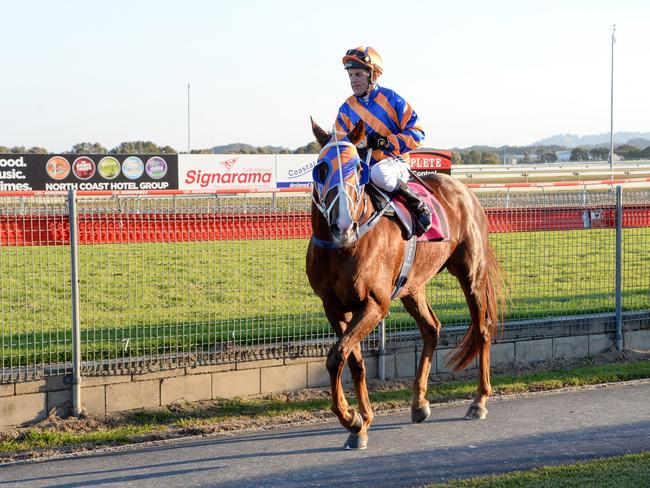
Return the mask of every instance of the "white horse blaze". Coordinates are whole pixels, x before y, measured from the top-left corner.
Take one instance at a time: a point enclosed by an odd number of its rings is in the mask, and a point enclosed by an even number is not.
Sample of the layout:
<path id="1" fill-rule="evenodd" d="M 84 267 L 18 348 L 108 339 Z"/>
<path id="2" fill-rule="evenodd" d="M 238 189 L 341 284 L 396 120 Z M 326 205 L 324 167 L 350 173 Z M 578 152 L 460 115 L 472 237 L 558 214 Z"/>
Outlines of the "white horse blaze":
<path id="1" fill-rule="evenodd" d="M 353 224 L 353 220 L 350 213 L 350 209 L 348 201 L 350 198 L 345 190 L 345 186 L 340 185 L 338 190 L 339 194 L 338 196 L 339 210 L 336 223 L 338 227 L 341 236 L 347 236 Z"/>

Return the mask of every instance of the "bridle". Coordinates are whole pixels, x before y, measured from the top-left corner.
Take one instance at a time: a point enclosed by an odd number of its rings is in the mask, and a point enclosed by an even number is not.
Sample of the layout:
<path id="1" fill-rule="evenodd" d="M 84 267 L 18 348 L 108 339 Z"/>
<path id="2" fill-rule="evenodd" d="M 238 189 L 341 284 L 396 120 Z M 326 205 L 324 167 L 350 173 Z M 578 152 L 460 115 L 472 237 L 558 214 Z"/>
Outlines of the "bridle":
<path id="1" fill-rule="evenodd" d="M 349 141 L 339 140 L 334 135 L 334 140 L 325 145 L 321 150 L 321 154 L 327 153 L 330 148 L 335 147 L 336 149 L 338 163 L 338 183 L 336 188 L 330 188 L 322 195 L 326 181 L 319 184 L 317 175 L 318 167 L 322 164 L 326 164 L 326 159 L 320 159 L 314 170 L 314 180 L 316 184 L 316 191 L 312 193 L 312 200 L 330 225 L 331 212 L 336 202 L 342 202 L 341 198 L 345 198 L 349 203 L 353 205 L 353 214 L 356 214 L 363 193 L 360 189 L 366 184 L 361 182 L 361 178 L 356 170 L 357 163 L 355 164 L 354 181 L 352 182 L 345 181 L 343 170 L 344 165 L 341 159 L 341 154 L 340 147 L 350 147 L 356 150 L 356 146 Z M 326 200 L 327 195 L 335 189 L 338 191 L 328 206 Z M 346 191 L 346 187 L 352 187 L 357 197 L 353 199 Z M 334 175 L 333 173 L 329 175 L 329 182 Z M 358 158 L 358 162 L 362 161 Z"/>
<path id="2" fill-rule="evenodd" d="M 378 212 L 373 213 L 366 221 L 360 224 L 355 216 L 364 216 L 367 209 L 367 200 L 364 196 L 364 187 L 369 181 L 369 163 L 371 155 L 369 150 L 365 163 L 357 155 L 353 170 L 353 177 L 345 178 L 343 169 L 344 165 L 341 159 L 341 148 L 353 148 L 356 154 L 356 146 L 347 140 L 337 140 L 336 131 L 332 140 L 323 147 L 320 154 L 327 154 L 331 148 L 335 148 L 338 162 L 338 182 L 335 187 L 327 188 L 327 183 L 332 181 L 335 171 L 329 171 L 325 182 L 319 175 L 319 165 L 324 164 L 331 168 L 331 162 L 326 158 L 320 158 L 313 171 L 314 181 L 314 190 L 312 194 L 312 200 L 325 219 L 332 235 L 332 240 L 325 240 L 312 236 L 312 240 L 316 246 L 331 249 L 338 249 L 350 246 L 368 232 L 379 220 L 384 213 L 387 207 Z M 342 238 L 332 233 L 332 229 L 335 224 L 342 232 L 352 226 L 353 232 Z M 335 223 L 332 218 L 332 211 L 338 203 L 338 212 Z M 331 201 L 327 204 L 327 196 L 333 191 L 337 191 Z M 352 187 L 354 198 L 346 189 Z M 341 221 L 345 224 L 345 229 L 338 225 Z M 352 158 L 344 163 L 350 165 Z M 364 206 L 360 212 L 360 205 Z"/>

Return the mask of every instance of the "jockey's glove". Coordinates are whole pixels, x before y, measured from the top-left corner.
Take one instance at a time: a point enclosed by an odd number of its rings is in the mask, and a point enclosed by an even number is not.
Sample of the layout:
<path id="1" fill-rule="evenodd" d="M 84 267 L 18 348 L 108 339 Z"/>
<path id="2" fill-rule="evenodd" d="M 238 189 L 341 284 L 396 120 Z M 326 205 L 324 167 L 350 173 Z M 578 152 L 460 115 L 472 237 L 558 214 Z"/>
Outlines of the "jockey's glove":
<path id="1" fill-rule="evenodd" d="M 372 149 L 380 149 L 388 147 L 388 138 L 384 136 L 379 135 L 377 132 L 370 133 L 367 138 L 367 146 Z"/>

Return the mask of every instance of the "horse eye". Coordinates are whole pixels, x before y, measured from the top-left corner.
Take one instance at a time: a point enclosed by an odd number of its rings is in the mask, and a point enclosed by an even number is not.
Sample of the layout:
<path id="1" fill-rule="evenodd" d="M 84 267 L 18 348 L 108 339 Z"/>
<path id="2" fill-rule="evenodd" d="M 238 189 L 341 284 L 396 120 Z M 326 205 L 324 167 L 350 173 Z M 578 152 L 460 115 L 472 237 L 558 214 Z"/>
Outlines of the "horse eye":
<path id="1" fill-rule="evenodd" d="M 317 175 L 321 182 L 325 182 L 329 172 L 329 168 L 327 164 L 328 163 L 323 162 L 318 165 L 317 170 Z"/>

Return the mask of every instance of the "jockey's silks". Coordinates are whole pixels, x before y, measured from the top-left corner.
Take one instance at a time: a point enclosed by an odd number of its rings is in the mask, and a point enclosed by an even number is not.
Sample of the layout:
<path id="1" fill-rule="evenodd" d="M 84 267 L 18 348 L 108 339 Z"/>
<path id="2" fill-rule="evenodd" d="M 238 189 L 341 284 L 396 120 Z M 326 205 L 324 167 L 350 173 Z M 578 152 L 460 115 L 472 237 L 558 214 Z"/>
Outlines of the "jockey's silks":
<path id="1" fill-rule="evenodd" d="M 368 133 L 377 132 L 382 136 L 388 137 L 388 147 L 384 149 L 377 149 L 372 151 L 371 165 L 393 154 L 407 159 L 407 153 L 421 145 L 424 138 L 424 132 L 416 113 L 404 99 L 392 90 L 376 85 L 368 96 L 368 101 L 354 95 L 349 97 L 340 108 L 336 123 L 336 129 L 348 134 L 359 120 L 363 120 Z"/>

